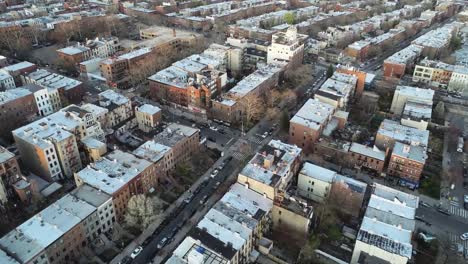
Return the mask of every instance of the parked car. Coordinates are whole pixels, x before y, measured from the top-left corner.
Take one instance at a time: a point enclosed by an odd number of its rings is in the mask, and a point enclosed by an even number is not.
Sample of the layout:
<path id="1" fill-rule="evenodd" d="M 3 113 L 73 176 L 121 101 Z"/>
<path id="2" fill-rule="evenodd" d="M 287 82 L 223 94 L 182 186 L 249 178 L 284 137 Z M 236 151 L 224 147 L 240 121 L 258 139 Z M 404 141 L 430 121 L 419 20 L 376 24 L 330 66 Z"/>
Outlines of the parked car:
<path id="1" fill-rule="evenodd" d="M 464 208 L 468 210 L 468 195 L 464 195 Z"/>
<path id="2" fill-rule="evenodd" d="M 159 249 L 163 248 L 166 244 L 168 240 L 166 237 L 162 238 L 161 240 L 157 245 L 157 249 Z"/>
<path id="3" fill-rule="evenodd" d="M 138 247 L 134 249 L 135 250 L 131 253 L 130 257 L 133 259 L 134 259 L 140 254 L 143 249 L 143 247 L 142 246 L 138 246 Z"/>
<path id="4" fill-rule="evenodd" d="M 219 171 L 220 170 L 216 169 L 212 171 L 210 175 L 213 179 L 219 172 Z"/>
<path id="5" fill-rule="evenodd" d="M 209 129 L 214 131 L 218 131 L 218 128 L 215 126 L 210 126 Z"/>
<path id="6" fill-rule="evenodd" d="M 427 234 L 423 232 L 420 232 L 419 235 L 419 237 L 423 239 L 425 243 L 426 242 L 427 243 L 436 239 L 436 237 L 430 234 Z"/>
<path id="7" fill-rule="evenodd" d="M 425 202 L 421 201 L 419 203 L 420 206 L 427 207 L 431 207 L 431 205 Z"/>
<path id="8" fill-rule="evenodd" d="M 437 208 L 437 211 L 448 216 L 450 216 L 451 215 L 449 211 L 445 209 L 441 208 Z"/>
<path id="9" fill-rule="evenodd" d="M 467 240 L 468 240 L 468 233 L 463 233 L 460 237 L 460 239 L 464 241 Z"/>
<path id="10" fill-rule="evenodd" d="M 200 200 L 200 204 L 204 204 L 207 199 L 208 195 L 206 195 Z"/>

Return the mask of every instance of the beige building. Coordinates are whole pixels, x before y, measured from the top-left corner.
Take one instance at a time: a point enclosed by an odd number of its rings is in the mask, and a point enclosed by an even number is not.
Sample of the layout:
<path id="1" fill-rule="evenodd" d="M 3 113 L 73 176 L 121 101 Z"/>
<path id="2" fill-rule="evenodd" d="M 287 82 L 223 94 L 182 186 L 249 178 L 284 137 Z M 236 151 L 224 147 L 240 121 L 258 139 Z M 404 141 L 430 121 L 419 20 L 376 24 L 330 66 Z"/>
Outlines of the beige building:
<path id="1" fill-rule="evenodd" d="M 267 63 L 271 64 L 276 63 L 282 63 L 287 62 L 289 68 L 295 68 L 301 65 L 303 60 L 304 54 L 304 42 L 308 35 L 298 34 L 296 26 L 290 26 L 286 32 L 279 32 L 272 35 L 272 40 L 271 44 L 268 48 L 267 59 Z"/>
<path id="2" fill-rule="evenodd" d="M 96 139 L 92 137 L 87 137 L 80 140 L 83 145 L 85 153 L 87 163 L 95 162 L 96 161 L 102 158 L 107 152 L 107 147 L 106 143 L 103 142 Z"/>
<path id="3" fill-rule="evenodd" d="M 276 197 L 281 196 L 290 181 L 299 169 L 302 152 L 302 150 L 296 146 L 287 144 L 277 140 L 272 140 L 252 158 L 239 174 L 237 181 L 238 182 L 261 194 L 263 194 L 270 199 L 274 200 Z"/>
<path id="4" fill-rule="evenodd" d="M 118 125 L 132 117 L 134 115 L 130 100 L 122 94 L 118 93 L 113 90 L 106 90 L 98 95 L 98 102 L 99 106 L 108 109 L 106 121 L 107 127 L 105 128 L 112 128 Z"/>
<path id="5" fill-rule="evenodd" d="M 159 107 L 147 104 L 145 104 L 135 108 L 135 114 L 137 121 L 139 129 L 145 132 L 149 132 L 155 128 L 160 122 L 162 118 L 162 113 L 160 108 Z"/>
<path id="6" fill-rule="evenodd" d="M 395 90 L 391 106 L 390 111 L 396 115 L 401 116 L 405 108 L 405 106 L 408 102 L 412 102 L 416 103 L 425 104 L 432 106 L 434 94 L 434 90 L 408 86 L 397 86 L 396 90 Z"/>
<path id="7" fill-rule="evenodd" d="M 298 181 L 297 185 L 298 189 L 298 193 L 305 198 L 310 199 L 316 202 L 322 202 L 328 197 L 334 180 L 337 173 L 333 171 L 324 168 L 313 164 L 308 162 L 305 162 L 302 169 L 298 175 Z"/>

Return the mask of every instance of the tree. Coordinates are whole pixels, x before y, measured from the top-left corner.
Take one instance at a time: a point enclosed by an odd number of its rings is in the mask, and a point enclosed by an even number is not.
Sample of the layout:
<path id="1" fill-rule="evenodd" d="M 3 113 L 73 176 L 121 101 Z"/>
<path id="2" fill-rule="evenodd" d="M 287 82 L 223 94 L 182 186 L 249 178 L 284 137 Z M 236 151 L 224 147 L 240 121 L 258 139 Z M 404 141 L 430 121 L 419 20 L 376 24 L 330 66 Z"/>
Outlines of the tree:
<path id="1" fill-rule="evenodd" d="M 293 12 L 289 12 L 285 14 L 283 18 L 286 23 L 290 25 L 296 24 L 295 23 L 295 14 Z"/>
<path id="2" fill-rule="evenodd" d="M 445 115 L 445 105 L 443 101 L 439 101 L 434 110 L 435 114 L 437 118 L 443 119 Z"/>
<path id="3" fill-rule="evenodd" d="M 334 74 L 334 70 L 335 70 L 332 64 L 330 64 L 327 69 L 326 76 L 327 74 L 327 78 L 329 78 Z"/>
<path id="4" fill-rule="evenodd" d="M 182 164 L 177 164 L 175 169 L 174 174 L 175 176 L 185 178 L 185 177 L 189 177 L 192 172 L 192 169 L 189 164 L 185 163 L 180 163 Z"/>
<path id="5" fill-rule="evenodd" d="M 154 195 L 150 197 L 146 195 L 140 194 L 131 197 L 128 203 L 127 210 L 125 217 L 125 222 L 127 226 L 133 227 L 141 231 L 148 227 L 151 223 L 161 219 L 164 208 L 164 202 Z"/>
<path id="6" fill-rule="evenodd" d="M 281 114 L 280 124 L 280 128 L 282 132 L 288 132 L 289 130 L 289 114 L 287 110 L 283 110 Z"/>
<path id="7" fill-rule="evenodd" d="M 251 123 L 251 122 L 258 121 L 262 116 L 264 112 L 264 106 L 263 102 L 259 96 L 255 95 L 248 95 L 243 98 L 240 103 L 244 119 L 247 125 Z"/>

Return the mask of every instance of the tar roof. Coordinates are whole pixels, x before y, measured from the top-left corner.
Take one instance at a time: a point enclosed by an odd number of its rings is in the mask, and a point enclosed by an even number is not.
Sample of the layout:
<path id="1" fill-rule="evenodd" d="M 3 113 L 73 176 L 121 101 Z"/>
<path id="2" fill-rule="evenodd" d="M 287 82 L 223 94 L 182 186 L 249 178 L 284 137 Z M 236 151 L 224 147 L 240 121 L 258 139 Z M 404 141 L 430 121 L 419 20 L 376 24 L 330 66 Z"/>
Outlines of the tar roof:
<path id="1" fill-rule="evenodd" d="M 381 124 L 378 131 L 378 134 L 388 137 L 392 138 L 397 141 L 408 144 L 416 145 L 420 145 L 424 147 L 428 147 L 429 135 L 429 131 L 425 130 L 421 130 L 414 128 L 405 126 L 398 123 L 398 122 L 387 119 L 385 119 Z"/>
<path id="2" fill-rule="evenodd" d="M 154 141 L 168 147 L 173 147 L 185 138 L 190 137 L 199 132 L 199 129 L 197 129 L 187 126 L 179 124 L 173 123 L 172 123 L 166 127 L 162 132 L 158 134 L 154 137 Z"/>
<path id="3" fill-rule="evenodd" d="M 3 92 L 0 92 L 0 104 L 4 104 L 15 100 L 32 94 L 28 89 L 22 88 L 17 88 L 13 89 L 10 89 Z"/>

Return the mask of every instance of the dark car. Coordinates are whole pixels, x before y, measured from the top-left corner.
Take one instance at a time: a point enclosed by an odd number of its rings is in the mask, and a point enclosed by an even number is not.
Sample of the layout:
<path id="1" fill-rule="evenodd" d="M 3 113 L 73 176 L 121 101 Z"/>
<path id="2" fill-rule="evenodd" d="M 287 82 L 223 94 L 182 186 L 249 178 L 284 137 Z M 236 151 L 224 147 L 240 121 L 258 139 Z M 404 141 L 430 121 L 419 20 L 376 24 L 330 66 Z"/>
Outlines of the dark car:
<path id="1" fill-rule="evenodd" d="M 126 256 L 118 263 L 121 264 L 130 264 L 132 262 L 132 258 L 128 256 Z"/>
<path id="2" fill-rule="evenodd" d="M 448 216 L 451 216 L 450 212 L 448 210 L 441 208 L 437 208 L 437 211 Z"/>

